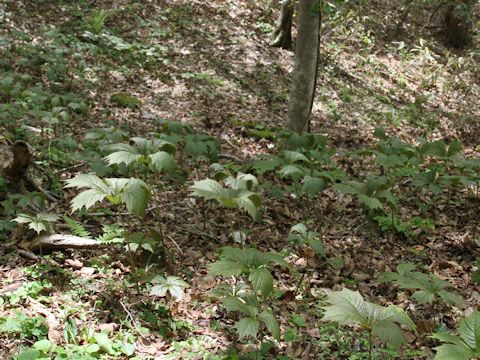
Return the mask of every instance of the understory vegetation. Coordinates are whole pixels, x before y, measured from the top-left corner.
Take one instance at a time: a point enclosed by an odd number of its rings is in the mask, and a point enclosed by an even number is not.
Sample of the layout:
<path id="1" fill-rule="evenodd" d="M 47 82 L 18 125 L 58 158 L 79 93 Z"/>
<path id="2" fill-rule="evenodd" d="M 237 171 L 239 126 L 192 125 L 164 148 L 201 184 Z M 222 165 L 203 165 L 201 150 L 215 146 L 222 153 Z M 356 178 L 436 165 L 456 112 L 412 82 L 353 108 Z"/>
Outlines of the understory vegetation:
<path id="1" fill-rule="evenodd" d="M 0 359 L 438 359 L 465 360 L 480 358 L 480 215 L 480 106 L 478 34 L 470 48 L 450 50 L 435 30 L 438 1 L 325 1 L 319 76 L 309 132 L 299 134 L 284 130 L 293 58 L 290 51 L 268 47 L 277 10 L 268 8 L 268 1 L 37 1 L 0 2 L 0 154 L 3 163 L 12 144 L 23 140 L 33 152 L 29 175 L 38 186 L 10 190 L 7 177 L 0 177 Z M 39 240 L 54 237 L 76 243 L 62 247 Z"/>

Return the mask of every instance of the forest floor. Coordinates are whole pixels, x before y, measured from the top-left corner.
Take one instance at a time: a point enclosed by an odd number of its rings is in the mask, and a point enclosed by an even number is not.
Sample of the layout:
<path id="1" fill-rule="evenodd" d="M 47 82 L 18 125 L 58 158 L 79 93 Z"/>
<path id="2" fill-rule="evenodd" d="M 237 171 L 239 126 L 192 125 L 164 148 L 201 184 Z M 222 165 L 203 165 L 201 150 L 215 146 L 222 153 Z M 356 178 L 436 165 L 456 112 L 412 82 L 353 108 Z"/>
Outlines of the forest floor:
<path id="1" fill-rule="evenodd" d="M 267 1 L 228 0 L 102 1 L 5 1 L 0 4 L 0 69 L 1 101 L 21 107 L 0 107 L 0 122 L 7 138 L 27 140 L 35 152 L 37 165 L 54 179 L 48 188 L 61 200 L 45 204 L 46 211 L 74 218 L 95 236 L 105 233 L 105 225 L 119 223 L 119 217 L 101 206 L 72 214 L 69 203 L 78 192 L 63 188 L 65 180 L 93 170 L 100 176 L 119 177 L 101 161 L 101 147 L 94 144 L 102 136 L 114 141 L 163 131 L 165 121 L 189 123 L 196 132 L 217 137 L 221 145 L 219 161 L 233 169 L 242 168 L 262 154 L 273 154 L 279 148 L 275 135 L 284 128 L 294 53 L 270 47 L 277 9 L 267 9 Z M 254 350 L 253 342 L 237 340 L 233 319 L 209 292 L 222 281 L 207 272 L 222 246 L 233 245 L 228 226 L 231 217 L 219 204 L 204 206 L 191 195 L 188 185 L 211 176 L 207 159 L 189 159 L 182 165 L 186 180 L 180 183 L 166 177 L 155 178 L 159 185 L 144 220 L 128 219 L 130 229 L 140 231 L 161 225 L 163 233 L 163 256 L 137 257 L 132 261 L 122 246 L 114 244 L 100 250 L 60 251 L 47 255 L 47 262 L 25 259 L 12 249 L 30 233 L 3 225 L 0 247 L 0 358 L 9 358 L 44 337 L 63 346 L 65 359 L 113 358 L 166 359 L 235 359 Z M 467 187 L 450 192 L 443 188 L 437 203 L 423 192 L 413 191 L 402 194 L 399 219 L 405 223 L 416 217 L 428 225 L 399 230 L 374 228 L 367 222 L 356 199 L 328 188 L 312 200 L 304 201 L 287 192 L 279 197 L 268 196 L 264 188 L 260 220 L 252 222 L 246 214 L 236 216 L 248 229 L 248 242 L 261 250 L 276 250 L 297 270 L 274 269 L 276 286 L 282 294 L 270 304 L 284 335 L 263 357 L 278 359 L 367 359 L 367 335 L 356 327 L 344 327 L 322 322 L 323 289 L 339 290 L 344 287 L 360 291 L 365 299 L 383 305 L 395 304 L 407 310 L 417 324 L 418 334 L 408 334 L 408 344 L 400 353 L 377 344 L 374 357 L 385 359 L 432 359 L 437 343 L 428 336 L 437 329 L 457 329 L 459 319 L 480 305 L 480 287 L 470 280 L 478 254 L 478 200 Z M 336 162 L 348 175 L 363 175 L 373 169 L 372 158 L 350 155 L 353 151 L 375 147 L 374 129 L 382 126 L 389 135 L 415 145 L 418 138 L 462 142 L 464 157 L 478 157 L 480 150 L 480 69 L 478 65 L 480 37 L 469 50 L 446 48 L 441 30 L 441 11 L 416 8 L 400 24 L 403 8 L 399 1 L 367 1 L 361 6 L 352 1 L 327 8 L 324 18 L 318 86 L 311 122 L 311 131 L 326 136 Z M 462 305 L 433 307 L 415 304 L 410 292 L 378 281 L 378 274 L 408 261 L 422 269 L 450 282 L 463 301 Z M 149 275 L 165 273 L 183 278 L 189 285 L 182 299 L 176 300 L 150 296 Z M 295 246 L 287 239 L 291 227 L 301 221 L 317 232 L 326 246 L 323 257 Z M 122 93 L 141 101 L 128 108 L 113 102 L 112 95 Z M 81 353 L 81 346 L 96 341 L 104 352 Z M 59 221 L 56 232 L 69 232 L 69 227 Z M 39 181 L 48 182 L 44 174 L 33 169 Z M 6 79 L 14 72 L 17 90 Z M 108 335 L 107 340 L 90 336 L 103 332 Z M 109 127 L 123 132 L 100 132 Z M 265 174 L 261 180 L 275 181 Z"/>

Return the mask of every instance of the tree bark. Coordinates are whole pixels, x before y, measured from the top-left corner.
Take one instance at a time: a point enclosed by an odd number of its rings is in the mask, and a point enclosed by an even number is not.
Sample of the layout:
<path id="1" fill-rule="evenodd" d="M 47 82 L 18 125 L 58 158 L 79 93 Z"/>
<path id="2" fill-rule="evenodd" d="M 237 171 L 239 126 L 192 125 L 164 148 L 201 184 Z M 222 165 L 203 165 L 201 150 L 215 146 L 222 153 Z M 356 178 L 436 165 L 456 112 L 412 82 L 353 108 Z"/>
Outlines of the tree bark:
<path id="1" fill-rule="evenodd" d="M 444 28 L 448 43 L 451 46 L 459 48 L 467 46 L 471 44 L 473 35 L 473 12 L 474 0 L 451 0 L 447 6 L 445 17 Z"/>
<path id="2" fill-rule="evenodd" d="M 314 100 L 319 59 L 320 32 L 321 22 L 321 0 L 299 0 L 298 32 L 295 56 L 295 63 L 292 80 L 292 84 L 287 115 L 287 130 L 301 133 L 305 128 L 309 121 Z"/>
<path id="3" fill-rule="evenodd" d="M 277 26 L 274 32 L 274 38 L 273 43 L 270 45 L 274 47 L 279 47 L 284 49 L 289 50 L 293 49 L 292 38 L 292 33 L 291 35 L 294 10 L 294 5 L 292 0 L 286 0 L 281 3 L 281 7 L 279 16 L 277 22 Z"/>

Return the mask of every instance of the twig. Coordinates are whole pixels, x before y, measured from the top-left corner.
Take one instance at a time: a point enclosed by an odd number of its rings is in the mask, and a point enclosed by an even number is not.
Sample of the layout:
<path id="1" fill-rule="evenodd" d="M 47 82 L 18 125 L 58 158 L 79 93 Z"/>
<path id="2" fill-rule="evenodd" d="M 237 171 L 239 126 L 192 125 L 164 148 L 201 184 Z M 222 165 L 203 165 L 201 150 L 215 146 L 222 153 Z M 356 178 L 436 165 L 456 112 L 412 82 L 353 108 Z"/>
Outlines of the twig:
<path id="1" fill-rule="evenodd" d="M 233 155 L 224 153 L 220 153 L 219 156 L 219 158 L 227 159 L 228 160 L 232 160 L 239 163 L 243 163 L 246 161 L 241 159 L 240 158 Z"/>
<path id="2" fill-rule="evenodd" d="M 119 302 L 124 310 L 127 314 L 127 319 L 130 318 L 130 320 L 133 326 L 137 332 L 143 339 L 147 339 L 138 328 L 138 326 L 135 320 L 135 319 L 124 303 L 121 301 L 119 301 Z"/>
<path id="3" fill-rule="evenodd" d="M 78 164 L 63 168 L 55 172 L 54 171 L 54 175 L 57 175 L 65 172 L 70 170 L 74 170 L 84 166 L 88 164 L 89 163 L 85 161 Z"/>
<path id="4" fill-rule="evenodd" d="M 19 255 L 27 259 L 35 261 L 39 261 L 43 260 L 42 257 L 39 256 L 30 251 L 20 249 L 17 251 L 18 255 Z"/>
<path id="5" fill-rule="evenodd" d="M 183 251 L 178 244 L 171 236 L 167 236 L 168 239 L 174 244 L 181 254 L 185 253 Z"/>

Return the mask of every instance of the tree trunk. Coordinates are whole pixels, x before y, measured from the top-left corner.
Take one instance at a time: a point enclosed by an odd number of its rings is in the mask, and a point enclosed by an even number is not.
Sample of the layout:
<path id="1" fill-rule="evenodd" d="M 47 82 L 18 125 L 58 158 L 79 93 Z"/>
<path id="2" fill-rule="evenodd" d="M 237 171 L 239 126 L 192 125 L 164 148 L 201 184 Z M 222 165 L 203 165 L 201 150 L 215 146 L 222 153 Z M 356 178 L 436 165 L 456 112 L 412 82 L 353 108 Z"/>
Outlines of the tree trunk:
<path id="1" fill-rule="evenodd" d="M 321 22 L 321 0 L 299 0 L 298 32 L 295 56 L 295 65 L 293 73 L 292 82 L 287 118 L 287 127 L 289 131 L 302 132 L 308 123 L 312 109 L 315 92 L 319 57 L 320 32 Z"/>
<path id="2" fill-rule="evenodd" d="M 447 6 L 445 17 L 444 29 L 449 45 L 459 48 L 471 45 L 473 33 L 473 10 L 474 0 L 451 0 Z"/>
<path id="3" fill-rule="evenodd" d="M 277 26 L 274 32 L 274 40 L 271 46 L 275 47 L 279 47 L 287 50 L 291 50 L 293 48 L 292 43 L 292 34 L 291 36 L 293 18 L 294 10 L 294 5 L 292 0 L 286 0 L 282 2 L 281 7 L 280 13 L 277 22 Z"/>

